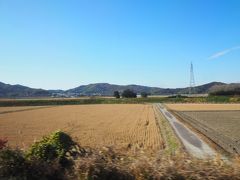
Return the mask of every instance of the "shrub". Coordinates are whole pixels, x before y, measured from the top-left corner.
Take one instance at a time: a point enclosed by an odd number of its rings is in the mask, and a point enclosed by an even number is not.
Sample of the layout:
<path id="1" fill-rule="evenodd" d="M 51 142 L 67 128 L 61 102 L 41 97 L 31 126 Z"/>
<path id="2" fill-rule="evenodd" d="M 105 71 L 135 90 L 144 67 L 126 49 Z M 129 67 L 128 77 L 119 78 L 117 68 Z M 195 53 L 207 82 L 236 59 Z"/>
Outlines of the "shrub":
<path id="1" fill-rule="evenodd" d="M 33 159 L 31 160 L 27 160 L 27 165 L 25 169 L 25 179 L 34 180 L 61 180 L 68 179 L 64 176 L 66 176 L 66 172 L 64 168 L 63 169 L 60 163 L 59 165 L 59 162 L 54 161 L 50 163 L 42 160 Z"/>
<path id="2" fill-rule="evenodd" d="M 24 173 L 26 168 L 26 162 L 24 157 L 21 151 L 17 150 L 6 149 L 2 149 L 0 152 L 0 179 L 12 179 L 13 177 L 17 177 L 20 179 L 24 177 Z"/>
<path id="3" fill-rule="evenodd" d="M 30 180 L 34 179 L 35 180 L 43 180 L 62 179 L 66 179 L 65 176 L 64 172 L 60 164 L 59 163 L 54 161 L 50 163 L 48 163 L 42 160 L 32 159 L 30 160 L 26 159 L 23 152 L 17 149 L 10 149 L 6 148 L 0 151 L 0 179 L 22 180 L 23 179 Z"/>
<path id="4" fill-rule="evenodd" d="M 27 157 L 31 159 L 33 158 L 40 159 L 45 161 L 49 161 L 49 162 L 55 159 L 64 160 L 64 157 L 65 155 L 75 143 L 72 140 L 70 136 L 65 133 L 60 131 L 53 132 L 50 136 L 46 137 L 39 141 L 34 143 L 31 147 L 27 154 Z"/>

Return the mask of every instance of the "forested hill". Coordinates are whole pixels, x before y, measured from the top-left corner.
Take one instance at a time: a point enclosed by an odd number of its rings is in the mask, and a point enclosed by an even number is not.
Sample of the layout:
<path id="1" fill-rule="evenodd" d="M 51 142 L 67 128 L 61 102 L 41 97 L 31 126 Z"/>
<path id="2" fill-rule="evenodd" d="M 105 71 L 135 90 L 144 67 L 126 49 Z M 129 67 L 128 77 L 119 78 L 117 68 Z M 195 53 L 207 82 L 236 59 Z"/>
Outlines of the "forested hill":
<path id="1" fill-rule="evenodd" d="M 117 85 L 105 83 L 99 83 L 86 85 L 82 85 L 78 87 L 64 91 L 62 90 L 52 90 L 36 89 L 20 85 L 13 85 L 7 84 L 0 82 L 0 97 L 3 98 L 26 97 L 49 97 L 53 95 L 54 94 L 59 94 L 67 96 L 74 96 L 83 95 L 90 96 L 95 95 L 108 96 L 112 96 L 114 91 L 118 91 L 122 92 L 126 89 L 130 89 L 134 91 L 139 94 L 142 92 L 145 92 L 149 94 L 156 95 L 162 95 L 183 94 L 187 94 L 189 90 L 186 86 L 186 88 L 164 88 L 152 87 L 137 85 Z M 215 86 L 217 86 L 226 85 L 226 84 L 219 82 L 214 82 L 206 84 L 200 86 L 196 86 L 194 92 L 200 94 L 204 94 L 209 93 L 211 89 Z"/>
<path id="2" fill-rule="evenodd" d="M 73 89 L 68 90 L 67 92 L 72 93 L 77 93 L 87 95 L 97 94 L 106 95 L 112 95 L 114 91 L 119 91 L 121 92 L 126 89 L 130 89 L 134 91 L 139 94 L 142 92 L 145 92 L 149 94 L 156 95 L 162 95 L 181 94 L 186 94 L 189 92 L 189 88 L 164 88 L 152 87 L 136 85 L 116 85 L 105 83 L 99 83 L 95 84 L 83 85 Z M 208 93 L 210 89 L 214 86 L 219 85 L 224 85 L 224 83 L 217 82 L 213 82 L 211 83 L 210 83 L 195 87 L 194 91 L 199 94 L 203 94 Z"/>

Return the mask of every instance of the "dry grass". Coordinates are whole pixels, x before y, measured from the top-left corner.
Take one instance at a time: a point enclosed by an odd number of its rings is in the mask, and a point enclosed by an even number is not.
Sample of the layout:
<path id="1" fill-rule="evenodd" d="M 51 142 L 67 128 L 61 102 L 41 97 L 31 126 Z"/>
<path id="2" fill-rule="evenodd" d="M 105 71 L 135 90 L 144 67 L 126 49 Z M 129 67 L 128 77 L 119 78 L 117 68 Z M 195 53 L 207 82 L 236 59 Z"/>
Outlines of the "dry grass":
<path id="1" fill-rule="evenodd" d="M 33 141 L 41 138 L 41 137 L 59 129 L 63 130 L 69 133 L 72 137 L 76 137 L 78 142 L 79 143 L 84 146 L 96 147 L 107 146 L 116 146 L 119 148 L 125 148 L 132 149 L 141 148 L 156 151 L 162 149 L 163 144 L 159 129 L 156 125 L 154 111 L 152 105 L 77 105 L 73 106 L 62 106 L 39 109 L 28 111 L 15 112 L 0 114 L 0 137 L 6 137 L 8 140 L 11 146 L 18 146 L 22 148 L 27 148 Z"/>
<path id="2" fill-rule="evenodd" d="M 169 109 L 177 111 L 199 111 L 222 110 L 240 110 L 240 104 L 165 104 Z"/>
<path id="3" fill-rule="evenodd" d="M 175 156 L 170 156 L 159 153 L 156 153 L 155 156 L 143 153 L 137 153 L 134 155 L 124 151 L 120 151 L 113 149 L 105 148 L 92 150 L 87 156 L 82 156 L 74 160 L 74 172 L 76 176 L 72 175 L 72 179 L 112 179 L 117 180 L 128 179 L 132 180 L 167 179 L 178 180 L 193 179 L 197 180 L 206 179 L 217 180 L 221 179 L 228 180 L 240 180 L 239 160 L 237 157 L 231 164 L 227 164 L 217 156 L 215 159 L 209 160 L 202 160 L 193 158 L 186 154 L 179 154 Z"/>

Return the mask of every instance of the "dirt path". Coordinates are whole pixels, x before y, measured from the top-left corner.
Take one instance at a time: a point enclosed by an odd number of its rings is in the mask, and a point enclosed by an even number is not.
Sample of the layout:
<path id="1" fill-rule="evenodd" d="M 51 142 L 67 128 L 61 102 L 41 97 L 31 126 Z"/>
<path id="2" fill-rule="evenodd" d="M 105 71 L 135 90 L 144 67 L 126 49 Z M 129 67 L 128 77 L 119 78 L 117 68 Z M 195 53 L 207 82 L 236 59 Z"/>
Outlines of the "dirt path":
<path id="1" fill-rule="evenodd" d="M 182 123 L 177 120 L 167 109 L 160 104 L 156 104 L 157 107 L 169 122 L 173 128 L 177 135 L 179 137 L 187 151 L 192 155 L 198 158 L 209 158 L 214 157 L 217 155 L 215 151 L 207 144 L 196 134 Z"/>

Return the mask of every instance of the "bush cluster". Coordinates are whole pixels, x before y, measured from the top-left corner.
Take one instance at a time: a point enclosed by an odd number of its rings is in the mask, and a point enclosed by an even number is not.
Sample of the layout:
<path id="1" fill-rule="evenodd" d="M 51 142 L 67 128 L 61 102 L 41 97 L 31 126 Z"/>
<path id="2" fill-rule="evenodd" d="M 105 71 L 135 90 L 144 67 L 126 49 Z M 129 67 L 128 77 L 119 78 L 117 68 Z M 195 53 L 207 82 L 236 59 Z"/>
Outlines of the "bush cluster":
<path id="1" fill-rule="evenodd" d="M 45 137 L 43 137 L 43 139 L 39 141 L 34 143 L 31 147 L 27 153 L 27 157 L 31 159 L 33 158 L 38 159 L 40 159 L 46 161 L 51 161 L 55 159 L 63 160 L 64 156 L 65 158 L 65 153 L 69 151 L 74 144 L 75 144 L 69 135 L 63 132 L 59 131 L 53 133 L 49 136 Z"/>
<path id="2" fill-rule="evenodd" d="M 59 162 L 56 161 L 48 162 L 40 160 L 32 159 L 31 160 L 27 159 L 24 152 L 17 149 L 15 149 L 3 148 L 0 152 L 0 179 L 7 180 L 37 180 L 64 179 L 66 178 L 65 172 L 63 171 L 62 167 Z"/>
<path id="3" fill-rule="evenodd" d="M 69 135 L 61 131 L 57 131 L 45 137 L 39 141 L 34 143 L 26 153 L 17 149 L 10 149 L 4 145 L 0 150 L 0 179 L 65 179 L 66 177 L 64 169 L 70 164 L 67 158 L 66 153 L 71 151 L 71 149 L 75 144 Z"/>

